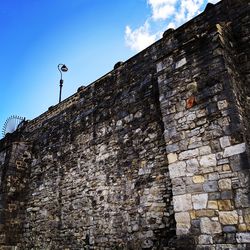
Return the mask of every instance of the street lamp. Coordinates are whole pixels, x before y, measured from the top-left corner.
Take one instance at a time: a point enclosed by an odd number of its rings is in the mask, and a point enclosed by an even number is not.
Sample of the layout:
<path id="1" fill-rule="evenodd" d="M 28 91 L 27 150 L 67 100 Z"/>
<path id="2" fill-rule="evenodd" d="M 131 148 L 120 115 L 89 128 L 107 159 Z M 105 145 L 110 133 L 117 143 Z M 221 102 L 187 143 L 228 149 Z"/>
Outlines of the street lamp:
<path id="1" fill-rule="evenodd" d="M 67 72 L 68 70 L 68 69 L 65 64 L 58 64 L 58 69 L 60 73 L 61 78 L 60 79 L 60 86 L 59 84 L 60 88 L 59 99 L 59 104 L 61 101 L 61 97 L 63 82 L 62 76 L 62 72 Z"/>

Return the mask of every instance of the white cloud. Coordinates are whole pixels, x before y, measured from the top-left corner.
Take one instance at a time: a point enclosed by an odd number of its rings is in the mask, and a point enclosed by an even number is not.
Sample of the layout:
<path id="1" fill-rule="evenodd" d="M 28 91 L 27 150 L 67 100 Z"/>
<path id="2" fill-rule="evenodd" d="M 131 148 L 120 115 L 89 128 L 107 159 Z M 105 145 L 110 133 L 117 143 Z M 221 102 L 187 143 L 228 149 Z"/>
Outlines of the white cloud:
<path id="1" fill-rule="evenodd" d="M 221 0 L 210 0 L 207 2 L 215 4 L 219 2 Z"/>
<path id="2" fill-rule="evenodd" d="M 167 29 L 171 28 L 175 29 L 173 28 L 177 28 L 176 27 L 175 23 L 171 22 L 167 25 Z"/>
<path id="3" fill-rule="evenodd" d="M 182 0 L 180 4 L 180 7 L 178 12 L 176 12 L 174 21 L 175 21 L 176 26 L 178 26 L 189 20 L 196 15 L 200 13 L 200 9 L 204 2 L 204 0 Z"/>
<path id="4" fill-rule="evenodd" d="M 160 19 L 164 20 L 171 17 L 174 14 L 175 10 L 175 5 L 177 1 L 178 0 L 148 0 L 148 4 L 151 6 L 152 10 L 152 17 L 154 20 L 158 20 Z"/>
<path id="5" fill-rule="evenodd" d="M 157 38 L 157 34 L 150 34 L 149 29 L 149 23 L 147 22 L 145 22 L 145 24 L 137 29 L 136 29 L 132 31 L 130 27 L 128 26 L 126 26 L 125 33 L 125 37 L 126 45 L 130 47 L 131 49 L 136 51 L 140 51 L 147 47 L 154 42 Z"/>
<path id="6" fill-rule="evenodd" d="M 208 2 L 212 3 L 216 3 L 221 0 L 145 0 L 151 9 L 151 15 L 142 26 L 133 30 L 128 26 L 126 26 L 125 33 L 125 37 L 126 45 L 132 49 L 136 51 L 140 51 L 148 46 L 157 40 L 164 31 L 169 28 L 174 28 L 178 27 L 184 23 L 200 13 L 202 9 Z M 153 27 L 158 27 L 158 30 L 153 30 L 152 26 Z M 158 23 L 160 25 L 154 25 Z M 161 23 L 164 22 L 164 25 Z"/>

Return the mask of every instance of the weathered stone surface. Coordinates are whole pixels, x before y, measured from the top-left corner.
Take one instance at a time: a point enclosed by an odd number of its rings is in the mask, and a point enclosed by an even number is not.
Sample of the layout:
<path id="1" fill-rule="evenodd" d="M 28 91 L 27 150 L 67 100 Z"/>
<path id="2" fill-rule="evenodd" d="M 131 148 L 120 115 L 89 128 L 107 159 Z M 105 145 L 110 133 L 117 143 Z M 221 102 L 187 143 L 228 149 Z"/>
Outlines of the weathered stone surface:
<path id="1" fill-rule="evenodd" d="M 184 161 L 180 161 L 180 162 L 170 164 L 169 167 L 169 173 L 171 178 L 174 178 L 184 176 L 186 175 L 186 163 Z"/>
<path id="2" fill-rule="evenodd" d="M 212 209 L 217 210 L 218 208 L 218 202 L 215 200 L 212 200 L 208 201 L 207 209 L 208 207 L 208 209 Z"/>
<path id="3" fill-rule="evenodd" d="M 171 154 L 168 154 L 167 158 L 168 156 L 168 162 L 169 164 L 173 163 L 177 161 L 177 154 L 173 153 L 169 153 Z"/>
<path id="4" fill-rule="evenodd" d="M 236 235 L 236 239 L 238 243 L 249 243 L 250 241 L 250 233 L 248 232 L 244 233 L 237 233 Z"/>
<path id="5" fill-rule="evenodd" d="M 218 181 L 219 189 L 222 190 L 231 190 L 232 186 L 232 183 L 231 179 L 227 178 L 228 179 L 222 179 Z"/>
<path id="6" fill-rule="evenodd" d="M 218 200 L 218 209 L 222 211 L 232 210 L 233 208 L 231 201 L 232 200 Z"/>
<path id="7" fill-rule="evenodd" d="M 224 0 L 217 4 L 206 8 L 205 12 L 174 31 L 165 33 L 162 39 L 85 88 L 81 88 L 73 95 L 35 119 L 26 123 L 22 128 L 0 141 L 0 248 L 35 249 L 170 249 L 214 249 L 246 249 L 250 247 L 249 232 L 249 144 L 250 140 L 249 63 L 249 8 L 247 0 Z"/>
<path id="8" fill-rule="evenodd" d="M 217 181 L 207 181 L 209 182 L 205 182 L 203 185 L 204 191 L 209 192 L 213 192 L 218 191 L 218 185 Z"/>
<path id="9" fill-rule="evenodd" d="M 205 179 L 204 176 L 200 175 L 196 175 L 198 176 L 195 176 L 192 178 L 194 183 L 204 183 Z"/>
<path id="10" fill-rule="evenodd" d="M 192 150 L 188 150 L 183 152 L 179 154 L 179 160 L 185 160 L 196 157 L 196 155 L 197 157 L 199 153 L 198 149 L 194 149 Z"/>
<path id="11" fill-rule="evenodd" d="M 219 218 L 220 222 L 224 225 L 233 225 L 238 223 L 238 215 L 236 211 L 226 211 L 224 212 L 219 212 Z"/>
<path id="12" fill-rule="evenodd" d="M 200 235 L 199 238 L 199 244 L 204 245 L 202 244 L 207 245 L 213 244 L 213 241 L 212 236 L 208 235 Z"/>
<path id="13" fill-rule="evenodd" d="M 174 209 L 179 212 L 180 210 L 180 212 L 187 211 L 192 209 L 192 205 L 191 194 L 186 194 L 184 195 L 177 195 L 173 197 Z"/>
<path id="14" fill-rule="evenodd" d="M 190 228 L 191 226 L 189 213 L 187 212 L 180 212 L 182 213 L 177 213 L 175 214 L 175 218 L 177 225 L 178 230 L 176 231 L 177 235 L 181 235 L 189 233 Z"/>
<path id="15" fill-rule="evenodd" d="M 200 163 L 201 167 L 208 168 L 208 167 L 212 167 L 216 166 L 217 161 L 216 158 L 215 154 L 209 154 L 211 155 L 202 156 L 200 160 Z"/>
<path id="16" fill-rule="evenodd" d="M 193 207 L 195 210 L 204 209 L 207 207 L 208 195 L 209 194 L 206 193 L 202 194 L 192 195 L 192 199 Z"/>
<path id="17" fill-rule="evenodd" d="M 245 143 L 243 143 L 235 145 L 225 148 L 224 152 L 223 157 L 227 157 L 239 154 L 244 153 L 246 149 L 246 147 Z"/>
<path id="18" fill-rule="evenodd" d="M 212 219 L 206 218 L 201 218 L 201 232 L 205 234 L 213 235 L 214 234 L 221 233 L 222 231 L 221 224 L 218 222 L 210 220 Z"/>
<path id="19" fill-rule="evenodd" d="M 230 137 L 229 136 L 225 136 L 221 138 L 220 139 L 220 144 L 222 149 L 223 149 L 231 145 L 230 141 Z"/>
<path id="20" fill-rule="evenodd" d="M 187 63 L 186 58 L 182 58 L 182 59 L 177 62 L 176 61 L 175 67 L 176 69 L 180 67 L 181 67 Z"/>
<path id="21" fill-rule="evenodd" d="M 206 155 L 212 154 L 211 153 L 211 147 L 209 146 L 204 146 L 199 148 L 199 152 L 201 156 Z"/>
<path id="22" fill-rule="evenodd" d="M 196 210 L 195 213 L 196 217 L 214 217 L 216 215 L 214 210 L 208 209 L 205 209 L 201 210 Z"/>
<path id="23" fill-rule="evenodd" d="M 191 159 L 186 161 L 187 167 L 186 167 L 188 175 L 190 176 L 191 174 L 191 176 L 198 172 L 199 168 L 199 164 L 197 159 L 193 158 L 195 159 Z"/>
<path id="24" fill-rule="evenodd" d="M 236 227 L 234 226 L 224 226 L 223 228 L 223 232 L 229 233 L 236 232 Z"/>
<path id="25" fill-rule="evenodd" d="M 228 103 L 227 100 L 221 100 L 223 101 L 218 101 L 217 106 L 218 104 L 218 109 L 221 110 L 226 109 L 228 107 Z"/>

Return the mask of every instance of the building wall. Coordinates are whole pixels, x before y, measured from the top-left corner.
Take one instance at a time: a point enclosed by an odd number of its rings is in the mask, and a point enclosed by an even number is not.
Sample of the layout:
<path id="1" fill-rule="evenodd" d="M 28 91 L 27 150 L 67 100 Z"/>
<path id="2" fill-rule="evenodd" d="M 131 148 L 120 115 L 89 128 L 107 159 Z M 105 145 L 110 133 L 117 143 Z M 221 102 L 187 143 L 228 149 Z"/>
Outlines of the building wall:
<path id="1" fill-rule="evenodd" d="M 225 0 L 214 6 L 209 5 L 203 13 L 176 30 L 165 31 L 162 39 L 121 65 L 89 86 L 79 88 L 75 94 L 28 123 L 19 131 L 5 137 L 0 143 L 1 184 L 0 231 L 0 244 L 4 250 L 15 246 L 19 249 L 245 249 L 250 246 L 249 172 L 249 71 L 249 7 L 247 1 L 235 0 Z"/>
<path id="2" fill-rule="evenodd" d="M 168 34 L 173 43 L 181 44 L 175 52 L 162 57 L 157 64 L 160 99 L 165 131 L 164 132 L 168 157 L 170 177 L 173 187 L 173 200 L 176 224 L 176 232 L 179 237 L 186 235 L 195 240 L 198 249 L 203 249 L 208 245 L 215 245 L 217 250 L 226 248 L 233 249 L 244 249 L 248 247 L 241 243 L 249 243 L 249 162 L 247 156 L 247 125 L 249 121 L 246 115 L 250 106 L 246 102 L 246 92 L 249 87 L 244 80 L 244 72 L 239 69 L 237 49 L 242 49 L 242 44 L 236 42 L 233 30 L 240 22 L 229 22 L 226 16 L 215 16 L 203 21 L 201 26 L 199 22 L 182 26 L 178 37 L 176 33 Z M 240 8 L 242 3 L 237 2 L 236 9 L 236 16 L 238 20 L 244 18 L 246 24 L 249 19 Z M 206 9 L 207 15 L 214 14 L 215 9 Z M 246 41 L 250 38 L 246 36 L 240 40 Z M 166 41 L 170 42 L 167 36 Z"/>

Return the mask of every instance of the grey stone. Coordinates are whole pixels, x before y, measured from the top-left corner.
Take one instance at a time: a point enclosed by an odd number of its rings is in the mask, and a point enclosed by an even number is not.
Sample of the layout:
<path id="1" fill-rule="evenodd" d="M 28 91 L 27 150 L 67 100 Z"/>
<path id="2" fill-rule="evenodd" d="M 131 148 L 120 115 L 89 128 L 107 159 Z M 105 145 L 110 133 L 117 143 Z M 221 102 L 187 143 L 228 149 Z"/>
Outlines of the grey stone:
<path id="1" fill-rule="evenodd" d="M 224 226 L 223 228 L 223 232 L 229 233 L 230 232 L 236 232 L 236 227 L 234 226 Z"/>
<path id="2" fill-rule="evenodd" d="M 246 151 L 246 147 L 245 143 L 243 143 L 235 145 L 225 148 L 223 156 L 226 157 L 232 156 L 235 155 L 240 154 Z"/>
<path id="3" fill-rule="evenodd" d="M 175 219 L 177 224 L 176 229 L 176 234 L 179 235 L 187 234 L 189 231 L 191 226 L 190 217 L 188 212 L 182 212 L 180 213 L 176 213 L 175 215 Z"/>
<path id="4" fill-rule="evenodd" d="M 212 154 L 211 153 L 211 147 L 209 146 L 204 146 L 199 148 L 199 153 L 201 156 L 206 155 Z"/>
<path id="5" fill-rule="evenodd" d="M 171 145 L 167 145 L 166 148 L 166 152 L 169 153 L 177 152 L 179 149 L 179 148 L 178 144 L 169 144 Z"/>
<path id="6" fill-rule="evenodd" d="M 174 178 L 184 176 L 186 175 L 186 163 L 184 161 L 180 161 L 176 163 L 169 164 L 168 169 L 169 167 L 169 173 L 171 178 Z"/>
<path id="7" fill-rule="evenodd" d="M 211 235 L 215 234 L 220 233 L 222 232 L 221 225 L 219 222 L 213 221 L 208 218 L 201 218 L 201 232 L 205 234 Z"/>
<path id="8" fill-rule="evenodd" d="M 244 232 L 240 233 L 236 233 L 236 241 L 239 243 L 250 243 L 250 232 Z"/>
<path id="9" fill-rule="evenodd" d="M 192 173 L 193 175 L 198 172 L 199 166 L 198 160 L 194 158 L 186 161 L 187 167 L 187 172 Z"/>
<path id="10" fill-rule="evenodd" d="M 207 207 L 208 195 L 209 194 L 203 193 L 205 194 L 200 194 L 192 195 L 192 199 L 193 207 L 195 210 L 204 209 Z"/>
<path id="11" fill-rule="evenodd" d="M 208 235 L 200 235 L 199 238 L 199 244 L 200 244 L 204 245 L 202 244 L 207 245 L 213 244 L 213 241 L 212 236 Z"/>
<path id="12" fill-rule="evenodd" d="M 220 143 L 222 149 L 223 147 L 223 149 L 231 145 L 230 141 L 230 137 L 229 136 L 225 136 L 220 138 Z"/>
<path id="13" fill-rule="evenodd" d="M 180 67 L 181 67 L 187 63 L 185 56 L 184 58 L 183 58 L 180 60 L 175 64 L 175 68 L 178 69 Z"/>
<path id="14" fill-rule="evenodd" d="M 213 192 L 218 191 L 218 185 L 217 181 L 209 181 L 203 184 L 203 188 L 205 192 Z"/>
<path id="15" fill-rule="evenodd" d="M 181 195 L 175 196 L 173 198 L 173 202 L 175 211 L 180 212 L 187 211 L 192 209 L 192 205 L 191 194 L 183 194 L 185 195 Z"/>
<path id="16" fill-rule="evenodd" d="M 212 167 L 216 166 L 217 161 L 216 158 L 215 154 L 208 154 L 210 155 L 203 156 L 201 157 L 200 162 L 201 167 L 208 168 L 208 167 Z"/>
<path id="17" fill-rule="evenodd" d="M 233 193 L 230 189 L 230 192 L 229 190 L 227 191 L 222 191 L 221 194 L 221 199 L 225 200 L 229 200 L 233 198 Z"/>
<path id="18" fill-rule="evenodd" d="M 188 150 L 180 153 L 179 156 L 179 160 L 185 160 L 196 157 L 196 155 L 197 157 L 199 153 L 198 149 L 194 149 L 192 150 Z"/>

